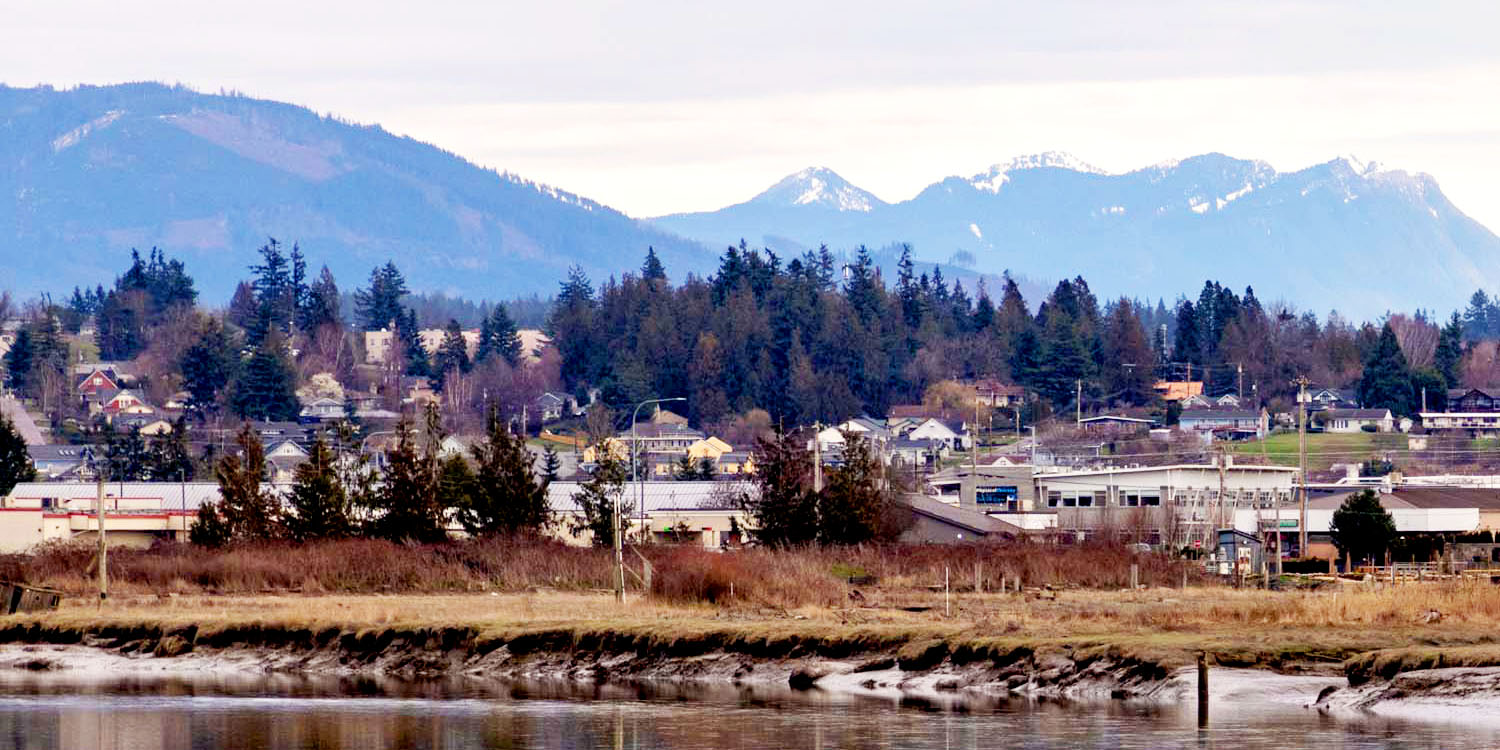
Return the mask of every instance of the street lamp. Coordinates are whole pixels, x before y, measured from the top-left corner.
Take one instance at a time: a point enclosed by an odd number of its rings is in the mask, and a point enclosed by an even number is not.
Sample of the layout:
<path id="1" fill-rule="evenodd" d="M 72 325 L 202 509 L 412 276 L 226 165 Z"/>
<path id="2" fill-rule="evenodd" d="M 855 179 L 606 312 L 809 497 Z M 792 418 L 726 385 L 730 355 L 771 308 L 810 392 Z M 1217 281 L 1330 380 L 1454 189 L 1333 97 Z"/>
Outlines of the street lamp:
<path id="1" fill-rule="evenodd" d="M 646 405 L 673 402 L 686 402 L 686 397 L 672 397 L 671 398 L 649 399 L 638 403 L 632 413 L 631 422 L 632 443 L 631 450 L 631 472 L 632 480 L 638 487 L 638 502 L 643 530 L 645 527 L 644 496 L 644 487 L 638 476 L 638 437 L 636 422 L 640 409 Z M 619 504 L 618 502 L 613 504 L 614 529 L 614 542 L 617 576 L 616 600 L 623 603 L 625 585 L 623 561 L 622 528 Z"/>

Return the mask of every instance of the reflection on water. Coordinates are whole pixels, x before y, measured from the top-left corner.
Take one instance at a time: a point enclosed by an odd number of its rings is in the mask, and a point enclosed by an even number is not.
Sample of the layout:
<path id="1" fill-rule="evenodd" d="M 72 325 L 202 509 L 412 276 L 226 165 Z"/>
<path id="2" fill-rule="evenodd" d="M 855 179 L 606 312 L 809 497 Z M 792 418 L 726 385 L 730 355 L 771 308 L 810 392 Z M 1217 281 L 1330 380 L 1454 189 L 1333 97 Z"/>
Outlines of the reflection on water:
<path id="1" fill-rule="evenodd" d="M 1337 720 L 1297 709 L 1217 709 L 1208 728 L 1197 728 L 1195 711 L 1134 706 L 1120 703 L 1072 704 L 993 700 L 904 704 L 765 688 L 633 687 L 473 681 L 407 683 L 272 676 L 88 681 L 64 674 L 0 674 L 0 748 L 276 748 L 675 748 L 725 750 L 732 748 L 1037 748 L 1315 748 L 1322 750 L 1495 746 L 1500 733 L 1452 725 L 1417 725 L 1377 719 Z"/>

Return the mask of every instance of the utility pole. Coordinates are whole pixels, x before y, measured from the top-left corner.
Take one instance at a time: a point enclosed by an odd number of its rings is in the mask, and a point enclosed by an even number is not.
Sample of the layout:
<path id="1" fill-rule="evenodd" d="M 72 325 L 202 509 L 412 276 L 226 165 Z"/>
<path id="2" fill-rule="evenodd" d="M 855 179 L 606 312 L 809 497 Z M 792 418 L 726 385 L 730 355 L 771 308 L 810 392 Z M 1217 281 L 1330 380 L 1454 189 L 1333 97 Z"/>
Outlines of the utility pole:
<path id="1" fill-rule="evenodd" d="M 1218 495 L 1219 517 L 1219 527 L 1223 529 L 1226 525 L 1225 521 L 1226 489 L 1227 455 L 1224 446 L 1220 445 L 1218 448 L 1218 460 L 1219 490 Z M 1232 525 L 1232 521 L 1227 525 Z"/>
<path id="2" fill-rule="evenodd" d="M 97 487 L 96 504 L 98 531 L 98 575 L 99 601 L 101 605 L 108 595 L 107 559 L 106 525 L 106 518 L 103 471 L 96 466 L 95 470 Z"/>
<path id="3" fill-rule="evenodd" d="M 1299 376 L 1295 382 L 1299 385 L 1298 400 L 1299 434 L 1299 545 L 1299 555 L 1306 558 L 1307 552 L 1307 478 L 1306 453 L 1306 408 L 1307 400 L 1306 387 L 1309 381 L 1305 376 Z"/>
<path id="4" fill-rule="evenodd" d="M 1237 397 L 1243 402 L 1244 397 L 1243 390 L 1243 364 L 1237 364 Z"/>
<path id="5" fill-rule="evenodd" d="M 823 485 L 823 469 L 821 459 L 821 440 L 820 436 L 822 428 L 820 422 L 815 422 L 814 445 L 814 492 L 821 492 Z"/>
<path id="6" fill-rule="evenodd" d="M 623 559 L 622 525 L 621 521 L 620 502 L 621 498 L 617 498 L 613 505 L 613 543 L 615 563 L 615 600 L 619 603 L 624 604 L 625 581 Z"/>
<path id="7" fill-rule="evenodd" d="M 1077 379 L 1077 384 L 1075 412 L 1075 425 L 1081 427 L 1081 379 Z"/>
<path id="8" fill-rule="evenodd" d="M 973 476 L 977 477 L 977 459 L 979 447 L 978 436 L 979 402 L 976 398 L 974 410 L 974 421 L 971 426 L 970 432 L 971 442 L 971 469 Z"/>

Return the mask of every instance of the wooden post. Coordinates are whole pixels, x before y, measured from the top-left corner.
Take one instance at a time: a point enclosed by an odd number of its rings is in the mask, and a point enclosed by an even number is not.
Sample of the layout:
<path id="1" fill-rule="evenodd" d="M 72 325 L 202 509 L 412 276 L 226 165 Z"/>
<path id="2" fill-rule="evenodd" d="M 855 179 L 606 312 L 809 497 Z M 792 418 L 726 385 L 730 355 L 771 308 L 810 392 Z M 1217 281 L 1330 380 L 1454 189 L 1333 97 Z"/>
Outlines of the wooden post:
<path id="1" fill-rule="evenodd" d="M 1197 684 L 1198 720 L 1200 726 L 1206 725 L 1208 720 L 1209 695 L 1208 684 L 1209 671 L 1207 654 L 1206 651 L 1198 653 L 1197 670 L 1198 680 Z"/>
<path id="2" fill-rule="evenodd" d="M 983 594 L 983 581 L 982 562 L 976 559 L 974 576 L 975 582 L 975 594 Z"/>
<path id="3" fill-rule="evenodd" d="M 1131 590 L 1135 590 L 1138 588 L 1139 576 L 1139 568 L 1138 563 L 1132 562 L 1130 568 L 1130 586 Z"/>
<path id="4" fill-rule="evenodd" d="M 944 595 L 945 617 L 951 617 L 950 592 L 950 570 L 948 566 L 945 566 L 944 573 Z"/>
<path id="5" fill-rule="evenodd" d="M 1003 594 L 1008 592 L 1006 575 L 1003 571 L 1000 576 L 999 587 L 999 591 Z"/>
<path id="6" fill-rule="evenodd" d="M 97 478 L 97 512 L 98 534 L 98 576 L 99 602 L 101 606 L 108 594 L 107 559 L 106 524 L 106 516 L 103 474 L 101 470 L 96 469 Z"/>

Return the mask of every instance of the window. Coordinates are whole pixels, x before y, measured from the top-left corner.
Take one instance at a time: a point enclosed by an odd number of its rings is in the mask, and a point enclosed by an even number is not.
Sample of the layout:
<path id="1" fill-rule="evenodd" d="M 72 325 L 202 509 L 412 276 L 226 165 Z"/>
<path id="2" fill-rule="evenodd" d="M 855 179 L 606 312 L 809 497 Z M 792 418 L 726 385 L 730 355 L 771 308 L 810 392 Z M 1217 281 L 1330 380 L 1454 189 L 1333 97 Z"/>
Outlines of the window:
<path id="1" fill-rule="evenodd" d="M 1125 507 L 1148 507 L 1161 506 L 1160 496 L 1157 491 L 1144 492 L 1136 490 L 1122 492 L 1121 497 L 1121 505 Z"/>
<path id="2" fill-rule="evenodd" d="M 1057 491 L 1047 491 L 1047 501 L 1048 507 L 1058 507 L 1061 503 L 1061 493 Z"/>

